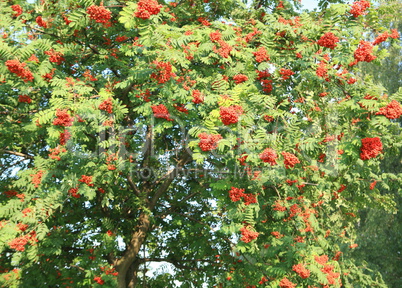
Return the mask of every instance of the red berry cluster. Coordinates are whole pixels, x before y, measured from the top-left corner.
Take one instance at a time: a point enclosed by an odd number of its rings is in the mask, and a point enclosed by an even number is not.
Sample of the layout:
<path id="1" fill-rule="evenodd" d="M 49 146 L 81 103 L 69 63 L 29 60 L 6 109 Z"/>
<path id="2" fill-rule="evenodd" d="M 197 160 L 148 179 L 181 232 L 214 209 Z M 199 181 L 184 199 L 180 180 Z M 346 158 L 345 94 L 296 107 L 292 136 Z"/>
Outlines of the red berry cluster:
<path id="1" fill-rule="evenodd" d="M 298 16 L 292 18 L 294 19 L 286 19 L 281 16 L 279 16 L 278 21 L 280 23 L 284 23 L 282 24 L 293 26 L 297 28 L 297 27 L 301 27 L 303 25 L 300 22 L 300 17 Z M 286 33 L 285 30 L 284 32 Z"/>
<path id="2" fill-rule="evenodd" d="M 246 166 L 246 161 L 248 157 L 248 155 L 243 155 L 246 153 L 244 153 L 236 160 L 238 160 L 241 166 Z"/>
<path id="3" fill-rule="evenodd" d="M 18 193 L 17 191 L 13 190 L 8 190 L 1 193 L 7 196 L 7 198 L 10 198 L 17 195 Z M 1 224 L 0 226 L 1 228 Z"/>
<path id="4" fill-rule="evenodd" d="M 298 274 L 301 278 L 305 279 L 309 277 L 310 276 L 310 272 L 304 265 L 300 263 L 301 264 L 294 265 L 292 268 L 292 270 Z"/>
<path id="5" fill-rule="evenodd" d="M 84 76 L 86 81 L 97 81 L 98 79 L 92 76 L 91 71 L 92 70 L 87 69 L 82 75 Z"/>
<path id="6" fill-rule="evenodd" d="M 238 84 L 239 84 L 248 80 L 248 77 L 246 75 L 242 74 L 238 74 L 234 76 L 233 75 L 233 79 L 237 85 Z"/>
<path id="7" fill-rule="evenodd" d="M 217 142 L 222 139 L 222 136 L 219 134 L 208 134 L 204 132 L 198 135 L 198 137 L 200 140 L 200 142 L 198 144 L 202 151 L 209 151 L 213 150 L 217 148 Z"/>
<path id="8" fill-rule="evenodd" d="M 354 55 L 355 61 L 349 64 L 349 66 L 351 66 L 355 65 L 359 62 L 370 62 L 377 58 L 376 56 L 372 55 L 373 45 L 373 44 L 367 41 L 361 40 L 357 49 L 355 50 Z"/>
<path id="9" fill-rule="evenodd" d="M 387 31 L 383 33 L 382 33 L 378 36 L 376 38 L 373 42 L 373 45 L 377 45 L 387 40 L 389 36 L 388 32 Z"/>
<path id="10" fill-rule="evenodd" d="M 263 285 L 264 283 L 269 281 L 264 275 L 259 282 L 260 285 Z"/>
<path id="11" fill-rule="evenodd" d="M 148 88 L 147 90 L 146 88 L 145 92 L 141 92 L 141 93 L 136 95 L 137 98 L 142 98 L 145 102 L 149 102 L 152 101 L 148 98 L 151 96 L 151 93 Z"/>
<path id="12" fill-rule="evenodd" d="M 26 61 L 31 62 L 39 63 L 39 59 L 37 58 L 35 54 L 32 54 L 28 60 Z"/>
<path id="13" fill-rule="evenodd" d="M 269 61 L 270 60 L 270 56 L 267 54 L 267 50 L 262 46 L 260 46 L 256 52 L 253 52 L 253 54 L 255 57 L 257 62 L 260 63 L 265 61 Z"/>
<path id="14" fill-rule="evenodd" d="M 220 40 L 216 42 L 218 42 L 220 46 L 220 48 L 218 48 L 215 46 L 213 47 L 213 51 L 217 54 L 224 58 L 228 58 L 230 54 L 230 53 L 233 49 L 229 44 L 222 40 Z"/>
<path id="15" fill-rule="evenodd" d="M 183 113 L 188 114 L 188 110 L 185 106 L 185 104 L 179 104 L 175 103 L 174 105 L 173 103 L 174 108 L 178 111 Z"/>
<path id="16" fill-rule="evenodd" d="M 292 282 L 285 277 L 286 278 L 284 278 L 280 281 L 279 286 L 281 288 L 294 288 L 298 285 L 293 283 Z"/>
<path id="17" fill-rule="evenodd" d="M 204 99 L 204 98 L 200 91 L 196 89 L 192 91 L 192 98 L 193 96 L 192 102 L 196 104 L 203 103 Z"/>
<path id="18" fill-rule="evenodd" d="M 320 256 L 315 256 L 315 261 L 319 264 L 323 266 L 325 266 L 320 270 L 324 273 L 327 274 L 327 278 L 328 282 L 330 285 L 334 285 L 335 283 L 335 279 L 339 278 L 340 277 L 340 273 L 333 272 L 334 266 L 332 265 L 328 265 L 326 264 L 328 261 L 329 260 L 327 255 L 324 255 Z"/>
<path id="19" fill-rule="evenodd" d="M 334 285 L 338 283 L 336 283 L 336 279 L 338 279 L 339 283 L 338 284 L 341 284 L 341 280 L 337 278 L 341 277 L 340 276 L 340 273 L 335 272 L 333 271 L 334 267 L 334 265 L 324 265 L 324 266 L 321 270 L 326 276 L 329 285 Z M 355 245 L 357 245 L 356 243 Z"/>
<path id="20" fill-rule="evenodd" d="M 68 111 L 67 109 L 63 109 L 63 110 L 58 109 L 57 108 L 56 113 L 57 118 L 53 120 L 53 125 L 60 126 L 69 127 L 67 126 L 72 126 L 73 118 L 74 117 L 70 117 L 70 116 L 67 111 Z"/>
<path id="21" fill-rule="evenodd" d="M 92 176 L 89 176 L 83 175 L 82 174 L 81 179 L 78 180 L 78 181 L 86 184 L 91 187 L 95 186 L 94 185 L 92 182 Z"/>
<path id="22" fill-rule="evenodd" d="M 350 13 L 355 17 L 357 17 L 361 15 L 364 15 L 366 10 L 370 7 L 370 3 L 369 2 L 365 0 L 360 0 L 362 1 L 357 1 L 353 3 L 352 4 L 351 10 L 348 12 Z"/>
<path id="23" fill-rule="evenodd" d="M 97 283 L 101 285 L 102 285 L 106 282 L 99 276 L 95 276 L 93 280 Z"/>
<path id="24" fill-rule="evenodd" d="M 283 3 L 283 1 L 279 1 L 278 5 L 276 7 L 277 10 L 281 10 L 286 8 L 285 7 Z"/>
<path id="25" fill-rule="evenodd" d="M 330 48 L 328 49 L 333 49 L 338 45 L 335 43 L 339 42 L 339 38 L 335 36 L 332 32 L 327 32 L 326 34 L 322 35 L 320 39 L 317 42 L 317 44 L 323 47 Z"/>
<path id="26" fill-rule="evenodd" d="M 220 116 L 221 120 L 224 125 L 228 125 L 233 124 L 238 122 L 239 115 L 240 116 L 243 112 L 243 108 L 239 105 L 231 105 L 233 106 L 225 107 L 220 107 Z"/>
<path id="27" fill-rule="evenodd" d="M 25 230 L 30 226 L 27 224 L 19 223 L 17 224 L 19 231 L 25 232 L 23 231 L 27 231 Z"/>
<path id="28" fill-rule="evenodd" d="M 149 19 L 151 15 L 157 15 L 162 7 L 162 5 L 159 5 L 157 1 L 155 0 L 140 0 L 137 5 L 137 10 L 134 14 L 134 16 L 145 20 L 145 19 Z"/>
<path id="29" fill-rule="evenodd" d="M 328 75 L 327 73 L 328 71 L 327 66 L 327 62 L 323 60 L 321 61 L 320 61 L 317 67 L 316 71 L 316 75 L 319 77 L 326 79 L 328 79 Z"/>
<path id="30" fill-rule="evenodd" d="M 22 7 L 19 5 L 13 5 L 11 6 L 12 10 L 16 12 L 13 16 L 13 17 L 17 17 L 21 15 L 23 12 Z"/>
<path id="31" fill-rule="evenodd" d="M 58 155 L 61 153 L 67 152 L 67 150 L 66 149 L 59 146 L 57 146 L 57 147 L 53 149 L 51 147 L 49 150 L 50 154 L 49 155 L 48 154 L 49 158 L 59 161 L 61 160 L 61 157 Z"/>
<path id="32" fill-rule="evenodd" d="M 123 42 L 129 39 L 127 36 L 118 36 L 117 38 L 116 36 L 116 41 L 119 42 Z"/>
<path id="33" fill-rule="evenodd" d="M 105 272 L 106 275 L 110 275 L 117 276 L 118 274 L 118 272 L 114 270 L 116 269 L 113 267 L 112 267 L 108 269 L 106 268 L 108 267 L 100 267 L 100 269 L 104 272 Z"/>
<path id="34" fill-rule="evenodd" d="M 98 23 L 107 23 L 111 18 L 111 11 L 102 6 L 99 6 L 93 5 L 89 7 L 88 6 L 87 11 L 86 11 L 90 18 L 94 20 Z"/>
<path id="35" fill-rule="evenodd" d="M 71 135 L 68 130 L 64 130 L 64 132 L 61 132 L 59 136 L 59 139 L 60 145 L 65 145 L 67 141 L 71 138 Z"/>
<path id="36" fill-rule="evenodd" d="M 52 78 L 53 80 L 54 73 L 56 69 L 54 67 L 50 72 L 43 75 L 42 76 L 43 79 L 45 79 L 45 81 L 49 82 Z"/>
<path id="37" fill-rule="evenodd" d="M 196 20 L 199 22 L 203 25 L 205 26 L 209 26 L 212 24 L 204 17 L 200 17 Z"/>
<path id="38" fill-rule="evenodd" d="M 103 110 L 109 113 L 109 114 L 113 113 L 112 99 L 110 98 L 107 99 L 101 103 L 98 107 L 100 110 Z"/>
<path id="39" fill-rule="evenodd" d="M 214 42 L 216 41 L 216 42 L 221 40 L 222 35 L 219 31 L 219 30 L 214 31 L 216 32 L 211 32 L 210 35 L 210 39 L 213 43 Z"/>
<path id="40" fill-rule="evenodd" d="M 327 255 L 323 255 L 321 256 L 315 256 L 315 260 L 318 264 L 323 265 L 325 265 L 328 261 L 329 259 Z"/>
<path id="41" fill-rule="evenodd" d="M 387 106 L 380 108 L 380 111 L 375 114 L 378 115 L 383 115 L 390 119 L 397 119 L 401 117 L 402 113 L 402 108 L 399 102 L 395 100 L 392 100 Z"/>
<path id="42" fill-rule="evenodd" d="M 68 194 L 75 198 L 80 198 L 81 195 L 78 193 L 78 188 L 71 188 L 68 190 Z"/>
<path id="43" fill-rule="evenodd" d="M 248 193 L 250 194 L 244 194 L 243 196 L 243 200 L 245 205 L 249 205 L 255 203 L 257 203 L 257 199 L 255 194 Z"/>
<path id="44" fill-rule="evenodd" d="M 54 49 L 50 49 L 49 51 L 45 51 L 44 53 L 49 56 L 49 61 L 57 64 L 58 65 L 59 65 L 66 60 L 64 58 L 62 53 L 60 52 L 55 51 Z"/>
<path id="45" fill-rule="evenodd" d="M 391 29 L 391 32 L 393 33 L 389 34 L 389 37 L 395 39 L 399 39 L 400 35 L 397 29 Z"/>
<path id="46" fill-rule="evenodd" d="M 248 243 L 255 239 L 259 236 L 259 233 L 257 232 L 251 231 L 246 228 L 248 227 L 242 227 L 240 230 L 242 237 L 240 240 L 246 243 Z"/>
<path id="47" fill-rule="evenodd" d="M 241 200 L 242 197 L 245 205 L 249 205 L 255 203 L 257 203 L 257 199 L 255 194 L 248 194 L 244 193 L 245 189 L 235 188 L 237 187 L 231 187 L 231 189 L 229 192 L 229 196 L 231 200 L 231 201 L 236 202 Z"/>
<path id="48" fill-rule="evenodd" d="M 31 208 L 26 208 L 21 211 L 23 215 L 23 217 L 27 217 L 30 212 L 31 214 L 32 210 Z"/>
<path id="49" fill-rule="evenodd" d="M 229 192 L 229 196 L 231 200 L 231 201 L 235 202 L 240 201 L 244 194 L 245 189 L 235 188 L 237 187 L 231 187 L 231 190 Z"/>
<path id="50" fill-rule="evenodd" d="M 269 72 L 265 71 L 259 71 L 257 70 L 258 75 L 257 80 L 260 81 L 261 84 L 263 88 L 262 90 L 266 93 L 269 94 L 272 90 L 273 89 L 272 82 L 274 82 L 270 79 L 266 79 L 272 76 L 271 75 Z"/>
<path id="51" fill-rule="evenodd" d="M 259 35 L 260 35 L 263 33 L 257 29 L 258 28 L 253 27 L 253 32 L 248 33 L 244 38 L 244 40 L 248 43 L 252 40 L 254 36 Z M 240 30 L 241 32 L 241 29 Z"/>
<path id="52" fill-rule="evenodd" d="M 283 152 L 281 153 L 284 158 L 284 162 L 286 170 L 287 169 L 292 168 L 298 163 L 300 163 L 300 161 L 294 154 L 287 152 Z"/>
<path id="53" fill-rule="evenodd" d="M 11 249 L 15 249 L 17 251 L 21 251 L 21 252 L 25 251 L 25 245 L 29 242 L 32 244 L 38 241 L 36 237 L 36 233 L 37 232 L 33 231 L 28 234 L 18 237 L 8 242 L 8 244 Z"/>
<path id="54" fill-rule="evenodd" d="M 27 95 L 19 95 L 19 97 L 18 101 L 21 103 L 28 103 L 28 104 L 32 102 L 32 99 Z"/>
<path id="55" fill-rule="evenodd" d="M 150 77 L 157 80 L 159 84 L 162 84 L 170 80 L 170 78 L 176 76 L 175 73 L 172 72 L 172 66 L 169 62 L 165 62 L 153 61 L 153 64 L 157 67 L 155 67 L 158 71 L 158 73 L 152 73 Z"/>
<path id="56" fill-rule="evenodd" d="M 26 67 L 25 69 L 26 63 L 22 63 L 18 60 L 7 60 L 5 63 L 5 64 L 10 72 L 15 74 L 22 79 L 23 79 L 24 82 L 32 81 L 34 78 L 32 72 L 27 68 Z"/>
<path id="57" fill-rule="evenodd" d="M 38 188 L 41 183 L 43 174 L 43 171 L 39 171 L 35 174 L 30 174 L 30 176 L 32 177 L 31 181 L 33 185 L 34 183 L 35 188 Z"/>
<path id="58" fill-rule="evenodd" d="M 282 206 L 282 202 L 284 201 L 280 200 L 276 200 L 273 206 L 274 207 L 273 210 L 282 212 L 287 211 L 287 208 L 284 206 Z"/>
<path id="59" fill-rule="evenodd" d="M 337 193 L 341 193 L 348 187 L 345 185 L 343 183 L 337 191 Z"/>
<path id="60" fill-rule="evenodd" d="M 272 166 L 277 164 L 276 159 L 278 159 L 278 156 L 275 150 L 271 148 L 265 148 L 263 152 L 259 154 L 259 157 L 263 162 L 268 163 Z"/>
<path id="61" fill-rule="evenodd" d="M 168 121 L 172 121 L 174 120 L 170 118 L 170 114 L 167 108 L 164 104 L 159 104 L 161 105 L 157 105 L 151 106 L 152 109 L 155 117 L 158 118 L 166 119 Z"/>
<path id="62" fill-rule="evenodd" d="M 360 157 L 362 160 L 368 160 L 372 158 L 374 158 L 380 153 L 381 153 L 383 148 L 381 140 L 378 136 L 373 138 L 365 138 L 361 140 L 362 144 L 362 145 L 360 149 L 361 150 Z"/>
<path id="63" fill-rule="evenodd" d="M 393 33 L 389 34 L 386 30 L 386 32 L 382 33 L 378 36 L 376 38 L 373 42 L 373 45 L 377 45 L 385 41 L 389 38 L 398 39 L 400 35 L 399 36 L 399 32 L 395 29 L 392 29 L 391 32 Z"/>
<path id="64" fill-rule="evenodd" d="M 66 25 L 69 25 L 72 21 L 73 20 L 69 20 L 68 17 L 64 16 L 63 15 L 63 19 Z"/>
<path id="65" fill-rule="evenodd" d="M 290 220 L 292 218 L 302 213 L 302 210 L 299 205 L 295 203 L 289 209 L 290 214 L 289 215 L 288 219 Z M 303 215 L 299 215 L 306 217 L 307 215 L 309 216 L 305 219 L 306 225 L 310 224 L 308 222 L 308 217 L 311 215 L 308 213 L 304 213 Z"/>
<path id="66" fill-rule="evenodd" d="M 40 27 L 47 28 L 47 22 L 43 20 L 44 19 L 40 16 L 38 16 L 35 21 L 36 21 L 36 22 Z"/>
<path id="67" fill-rule="evenodd" d="M 264 115 L 263 117 L 265 121 L 269 122 L 273 122 L 274 121 L 274 117 L 270 115 Z"/>
<path id="68" fill-rule="evenodd" d="M 290 76 L 291 76 L 295 74 L 292 70 L 283 68 L 281 68 L 279 72 L 280 73 L 283 80 L 286 80 L 290 78 Z"/>

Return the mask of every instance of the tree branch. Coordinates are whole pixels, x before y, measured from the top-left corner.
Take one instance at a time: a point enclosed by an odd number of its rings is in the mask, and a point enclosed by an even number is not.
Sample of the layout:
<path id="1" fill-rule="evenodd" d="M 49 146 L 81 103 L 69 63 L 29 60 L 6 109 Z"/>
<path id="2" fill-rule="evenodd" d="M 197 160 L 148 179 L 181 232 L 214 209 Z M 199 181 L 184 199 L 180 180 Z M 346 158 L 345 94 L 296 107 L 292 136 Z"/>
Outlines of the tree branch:
<path id="1" fill-rule="evenodd" d="M 116 259 L 116 258 L 113 252 L 111 252 L 106 255 L 106 259 L 110 265 L 113 265 L 115 263 Z"/>
<path id="2" fill-rule="evenodd" d="M 148 125 L 147 127 L 147 131 L 145 139 L 145 144 L 142 162 L 141 165 L 143 167 L 148 167 L 149 165 L 149 158 L 152 154 L 153 142 L 153 129 L 151 125 Z"/>
<path id="3" fill-rule="evenodd" d="M 127 180 L 129 185 L 132 189 L 135 195 L 139 197 L 141 192 L 140 191 L 137 186 L 136 187 L 132 179 L 130 174 L 127 175 Z"/>
<path id="4" fill-rule="evenodd" d="M 70 265 L 70 267 L 76 268 L 82 271 L 85 271 L 85 269 L 79 266 L 75 265 Z"/>
<path id="5" fill-rule="evenodd" d="M 44 34 L 49 35 L 55 37 L 59 39 L 61 37 L 57 35 L 52 33 L 46 32 L 43 30 L 29 26 L 30 29 L 41 33 Z"/>
<path id="6" fill-rule="evenodd" d="M 149 203 L 150 203 L 149 206 L 150 210 L 153 210 L 157 202 L 163 193 L 165 193 L 168 188 L 175 178 L 175 177 L 180 169 L 192 159 L 192 156 L 186 152 L 185 153 L 185 154 L 181 160 L 179 160 L 176 167 L 165 174 L 161 179 L 165 179 L 165 180 L 162 184 L 157 190 L 151 199 Z M 160 180 L 159 180 L 155 182 L 160 182 Z"/>
<path id="7" fill-rule="evenodd" d="M 188 195 L 179 202 L 184 202 L 188 200 L 194 196 L 200 193 L 201 192 L 196 191 L 198 192 L 193 192 L 193 193 Z"/>
<path id="8" fill-rule="evenodd" d="M 21 157 L 24 157 L 26 159 L 34 159 L 34 156 L 27 154 L 15 151 L 8 150 L 2 149 L 4 150 L 0 150 L 0 152 L 7 154 L 13 155 Z"/>

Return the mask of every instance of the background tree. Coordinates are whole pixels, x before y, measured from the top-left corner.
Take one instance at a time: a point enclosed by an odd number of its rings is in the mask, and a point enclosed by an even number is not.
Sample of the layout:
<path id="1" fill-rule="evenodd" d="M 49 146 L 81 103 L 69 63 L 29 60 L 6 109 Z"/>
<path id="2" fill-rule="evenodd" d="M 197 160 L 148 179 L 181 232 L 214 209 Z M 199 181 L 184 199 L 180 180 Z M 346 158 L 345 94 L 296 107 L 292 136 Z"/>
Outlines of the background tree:
<path id="1" fill-rule="evenodd" d="M 375 44 L 361 39 L 364 32 L 378 29 L 376 12 L 367 1 L 333 5 L 318 13 L 299 13 L 300 1 L 246 1 L 224 0 L 167 2 L 150 0 L 132 1 L 64 1 L 39 1 L 35 4 L 0 1 L 2 38 L 0 48 L 2 180 L 0 241 L 2 286 L 14 287 L 96 287 L 102 285 L 113 287 L 174 287 L 177 280 L 182 287 L 255 287 L 318 287 L 386 287 L 377 271 L 368 270 L 353 259 L 351 251 L 356 247 L 356 226 L 361 208 L 370 206 L 395 212 L 395 203 L 390 195 L 375 187 L 374 180 L 384 189 L 400 189 L 400 174 L 381 171 L 381 162 L 395 156 L 401 146 L 400 126 L 396 121 L 402 114 L 400 91 L 385 97 L 383 88 L 362 76 L 359 62 L 381 61 L 387 54 Z M 174 276 L 165 274 L 149 277 L 145 273 L 149 262 L 168 262 L 174 266 Z M 388 29 L 379 42 L 398 43 L 397 31 Z"/>

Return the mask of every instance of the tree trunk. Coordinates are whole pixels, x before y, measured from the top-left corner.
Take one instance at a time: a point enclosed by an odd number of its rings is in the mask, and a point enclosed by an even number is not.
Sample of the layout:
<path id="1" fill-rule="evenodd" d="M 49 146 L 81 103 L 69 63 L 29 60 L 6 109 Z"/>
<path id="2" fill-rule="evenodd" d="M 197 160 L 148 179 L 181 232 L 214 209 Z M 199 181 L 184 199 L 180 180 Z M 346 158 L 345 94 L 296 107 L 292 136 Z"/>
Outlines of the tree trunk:
<path id="1" fill-rule="evenodd" d="M 115 266 L 118 273 L 117 279 L 118 281 L 118 288 L 134 288 L 137 279 L 132 279 L 137 277 L 135 272 L 132 270 L 133 266 L 141 247 L 145 240 L 146 236 L 149 231 L 150 227 L 150 221 L 148 213 L 142 212 L 139 218 L 139 224 L 133 234 L 130 242 L 126 249 L 126 250 L 122 257 L 116 261 L 116 265 Z"/>
<path id="2" fill-rule="evenodd" d="M 150 231 L 151 227 L 150 219 L 150 215 L 144 211 L 140 214 L 137 227 L 136 227 L 129 244 L 127 246 L 126 250 L 121 258 L 115 261 L 115 266 L 118 273 L 117 279 L 118 281 L 118 288 L 134 288 L 137 281 L 137 272 L 139 264 L 136 260 L 141 247 L 144 242 L 147 235 Z M 152 211 L 163 193 L 165 193 L 175 177 L 178 169 L 182 167 L 192 159 L 191 155 L 185 152 L 183 157 L 177 164 L 176 168 L 168 172 L 162 179 L 164 179 L 163 183 L 156 190 L 152 198 L 147 204 L 148 211 Z"/>
<path id="3" fill-rule="evenodd" d="M 140 263 L 137 258 L 132 264 L 128 270 L 126 274 L 126 283 L 128 288 L 135 288 L 137 283 L 138 272 L 138 268 L 139 268 Z"/>

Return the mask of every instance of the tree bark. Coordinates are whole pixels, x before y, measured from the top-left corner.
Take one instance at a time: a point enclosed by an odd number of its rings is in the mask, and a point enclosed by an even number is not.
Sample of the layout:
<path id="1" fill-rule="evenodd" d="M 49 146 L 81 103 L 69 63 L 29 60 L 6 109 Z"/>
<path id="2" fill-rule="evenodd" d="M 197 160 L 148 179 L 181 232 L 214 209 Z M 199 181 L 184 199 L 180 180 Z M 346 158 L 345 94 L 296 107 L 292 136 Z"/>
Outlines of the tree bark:
<path id="1" fill-rule="evenodd" d="M 126 279 L 127 287 L 130 288 L 135 288 L 137 283 L 138 271 L 139 266 L 140 264 L 140 260 L 139 262 L 137 258 L 136 261 L 134 261 L 128 270 L 126 275 Z"/>
<path id="2" fill-rule="evenodd" d="M 136 282 L 136 279 L 131 279 L 136 276 L 134 272 L 129 273 L 130 269 L 134 263 L 136 259 L 141 247 L 145 240 L 147 234 L 151 227 L 149 214 L 142 212 L 139 218 L 139 224 L 136 229 L 132 236 L 131 240 L 124 254 L 121 258 L 117 260 L 115 266 L 118 273 L 117 279 L 118 281 L 118 288 L 133 288 Z"/>

